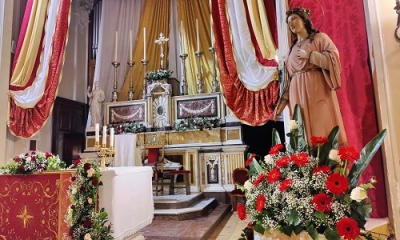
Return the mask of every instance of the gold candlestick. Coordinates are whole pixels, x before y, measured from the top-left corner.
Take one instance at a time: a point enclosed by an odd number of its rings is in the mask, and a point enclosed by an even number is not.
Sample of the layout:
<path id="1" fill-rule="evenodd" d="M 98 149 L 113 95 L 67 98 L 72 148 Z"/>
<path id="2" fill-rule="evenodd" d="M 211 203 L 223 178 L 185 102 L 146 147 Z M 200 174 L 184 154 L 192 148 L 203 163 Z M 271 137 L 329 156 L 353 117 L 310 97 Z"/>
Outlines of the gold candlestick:
<path id="1" fill-rule="evenodd" d="M 120 65 L 120 63 L 118 62 L 112 62 L 112 64 L 114 68 L 114 78 L 113 87 L 112 98 L 112 102 L 116 102 L 117 100 L 118 95 L 117 90 L 117 70 Z"/>
<path id="2" fill-rule="evenodd" d="M 113 155 L 114 157 L 115 152 L 113 147 L 107 148 L 105 144 L 102 144 L 101 148 L 98 142 L 95 143 L 95 148 L 99 157 L 101 158 L 101 170 L 106 170 L 107 168 L 106 164 L 111 162 L 112 160 Z"/>
<path id="3" fill-rule="evenodd" d="M 182 75 L 182 88 L 181 95 L 187 95 L 188 93 L 188 87 L 186 83 L 186 72 L 185 61 L 188 55 L 189 54 L 181 54 L 180 57 L 182 61 L 183 74 Z"/>
<path id="4" fill-rule="evenodd" d="M 145 77 L 146 77 L 147 72 L 146 68 L 147 69 L 148 60 L 144 59 L 142 59 L 141 62 L 143 65 L 144 77 L 143 90 L 142 95 L 142 99 L 146 99 L 146 81 Z"/>
<path id="5" fill-rule="evenodd" d="M 203 52 L 199 51 L 195 53 L 195 55 L 198 59 L 198 64 L 197 68 L 198 66 L 197 81 L 198 79 L 197 86 L 198 94 L 202 94 L 204 92 L 203 87 L 201 65 L 201 58 L 203 54 Z"/>
<path id="6" fill-rule="evenodd" d="M 129 67 L 130 80 L 128 96 L 128 100 L 131 101 L 132 101 L 134 96 L 133 85 L 133 67 L 135 64 L 136 63 L 132 61 L 128 61 L 127 63 Z"/>
<path id="7" fill-rule="evenodd" d="M 216 52 L 214 47 L 210 47 L 209 50 L 211 52 L 213 59 L 213 76 L 212 87 L 212 91 L 213 93 L 218 92 L 220 91 L 219 87 L 219 83 L 217 79 L 216 66 L 216 59 L 215 54 Z"/>

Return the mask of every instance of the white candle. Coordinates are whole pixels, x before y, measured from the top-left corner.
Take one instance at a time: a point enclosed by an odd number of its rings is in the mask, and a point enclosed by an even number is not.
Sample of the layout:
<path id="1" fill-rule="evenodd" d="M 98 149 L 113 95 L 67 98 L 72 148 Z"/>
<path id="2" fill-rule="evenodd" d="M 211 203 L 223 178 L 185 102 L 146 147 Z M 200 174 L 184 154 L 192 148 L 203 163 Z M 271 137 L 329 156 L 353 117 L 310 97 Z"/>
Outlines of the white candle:
<path id="1" fill-rule="evenodd" d="M 114 128 L 110 128 L 110 148 L 114 146 Z"/>
<path id="2" fill-rule="evenodd" d="M 114 62 L 117 62 L 117 58 L 118 44 L 118 31 L 116 31 L 115 38 L 115 47 L 114 58 Z"/>
<path id="3" fill-rule="evenodd" d="M 183 26 L 183 22 L 181 20 L 181 27 L 180 31 L 181 39 L 181 53 L 183 56 L 184 52 L 184 38 L 183 34 L 184 34 Z"/>
<path id="4" fill-rule="evenodd" d="M 129 46 L 130 46 L 129 50 L 130 62 L 132 62 L 132 30 L 130 30 L 129 35 Z"/>
<path id="5" fill-rule="evenodd" d="M 214 47 L 214 40 L 213 27 L 212 20 L 212 16 L 210 13 L 210 28 L 211 36 L 210 34 L 211 38 L 211 47 Z"/>
<path id="6" fill-rule="evenodd" d="M 107 131 L 107 126 L 103 126 L 102 139 L 102 144 L 103 146 L 106 145 Z"/>
<path id="7" fill-rule="evenodd" d="M 99 144 L 99 125 L 97 122 L 95 125 L 95 143 L 98 144 Z"/>
<path id="8" fill-rule="evenodd" d="M 146 61 L 146 29 L 144 26 L 143 30 L 144 38 L 144 58 Z"/>
<path id="9" fill-rule="evenodd" d="M 197 44 L 197 52 L 200 52 L 200 47 L 199 32 L 198 19 L 196 19 L 196 38 L 197 42 L 196 40 Z"/>

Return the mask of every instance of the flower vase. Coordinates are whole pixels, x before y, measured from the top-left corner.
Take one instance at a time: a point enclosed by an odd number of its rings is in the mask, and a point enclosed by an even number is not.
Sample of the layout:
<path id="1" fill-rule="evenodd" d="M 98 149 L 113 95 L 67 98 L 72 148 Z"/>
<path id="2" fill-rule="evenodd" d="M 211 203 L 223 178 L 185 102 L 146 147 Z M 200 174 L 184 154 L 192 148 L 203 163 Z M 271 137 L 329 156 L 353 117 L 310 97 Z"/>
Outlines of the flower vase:
<path id="1" fill-rule="evenodd" d="M 275 230 L 265 231 L 264 235 L 259 234 L 261 233 L 254 232 L 254 240 L 312 240 L 311 236 L 305 231 L 303 231 L 299 234 L 297 235 L 294 233 L 293 232 L 291 237 L 290 237 L 283 233 L 279 231 Z M 318 240 L 327 240 L 324 235 L 319 234 Z"/>

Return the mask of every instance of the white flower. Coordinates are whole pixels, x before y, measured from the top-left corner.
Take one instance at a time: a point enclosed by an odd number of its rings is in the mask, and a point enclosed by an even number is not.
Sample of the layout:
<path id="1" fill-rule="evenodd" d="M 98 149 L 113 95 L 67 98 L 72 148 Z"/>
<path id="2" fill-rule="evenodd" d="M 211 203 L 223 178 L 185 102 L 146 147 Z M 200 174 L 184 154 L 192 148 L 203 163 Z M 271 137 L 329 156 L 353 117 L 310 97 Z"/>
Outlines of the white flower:
<path id="1" fill-rule="evenodd" d="M 331 149 L 329 153 L 329 158 L 335 161 L 340 163 L 341 161 L 340 156 L 338 154 L 338 150 L 336 149 Z"/>
<path id="2" fill-rule="evenodd" d="M 296 120 L 290 120 L 288 124 L 290 131 L 298 129 L 298 124 Z"/>
<path id="3" fill-rule="evenodd" d="M 92 177 L 92 176 L 95 171 L 93 168 L 91 168 L 87 170 L 87 175 L 88 177 Z"/>
<path id="4" fill-rule="evenodd" d="M 273 164 L 274 162 L 274 161 L 273 157 L 269 154 L 264 157 L 264 162 L 267 164 Z"/>
<path id="5" fill-rule="evenodd" d="M 26 160 L 26 162 L 30 162 L 31 161 L 31 157 L 27 157 Z"/>
<path id="6" fill-rule="evenodd" d="M 91 235 L 88 233 L 84 236 L 84 240 L 92 240 Z"/>
<path id="7" fill-rule="evenodd" d="M 253 187 L 254 189 L 254 186 L 248 179 L 244 184 L 244 186 L 247 191 L 250 191 Z"/>
<path id="8" fill-rule="evenodd" d="M 350 198 L 353 200 L 358 201 L 356 202 L 360 202 L 364 199 L 367 198 L 367 194 L 366 190 L 360 187 L 355 187 L 357 188 L 354 188 L 351 192 Z"/>
<path id="9" fill-rule="evenodd" d="M 93 201 L 92 198 L 88 197 L 87 199 L 89 204 L 92 204 Z"/>
<path id="10" fill-rule="evenodd" d="M 73 196 L 74 195 L 77 193 L 77 189 L 74 187 L 73 187 L 71 192 Z"/>

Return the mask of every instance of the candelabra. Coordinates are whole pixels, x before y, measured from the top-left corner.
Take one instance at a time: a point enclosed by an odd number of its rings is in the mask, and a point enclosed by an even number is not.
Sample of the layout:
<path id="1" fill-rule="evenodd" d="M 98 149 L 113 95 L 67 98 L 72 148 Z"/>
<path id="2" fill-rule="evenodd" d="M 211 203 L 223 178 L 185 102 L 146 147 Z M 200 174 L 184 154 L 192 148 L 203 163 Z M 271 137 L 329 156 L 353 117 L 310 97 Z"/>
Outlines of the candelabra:
<path id="1" fill-rule="evenodd" d="M 181 54 L 180 57 L 182 61 L 183 74 L 182 77 L 182 89 L 181 94 L 183 95 L 187 95 L 188 93 L 188 87 L 186 83 L 186 72 L 185 61 L 188 55 L 189 54 Z"/>
<path id="2" fill-rule="evenodd" d="M 132 101 L 134 96 L 133 85 L 133 67 L 135 64 L 136 63 L 132 61 L 128 61 L 127 63 L 129 67 L 130 79 L 129 87 L 128 98 L 129 101 Z"/>
<path id="3" fill-rule="evenodd" d="M 141 62 L 143 64 L 144 78 L 143 86 L 142 97 L 144 99 L 146 99 L 146 78 L 145 80 L 147 70 L 146 70 L 147 68 L 148 60 L 144 59 L 142 59 Z"/>
<path id="4" fill-rule="evenodd" d="M 116 102 L 117 100 L 118 95 L 117 90 L 117 70 L 120 65 L 120 63 L 118 62 L 112 62 L 112 64 L 114 68 L 114 78 L 113 87 L 112 98 L 112 102 Z"/>
<path id="5" fill-rule="evenodd" d="M 214 47 L 210 47 L 209 50 L 211 52 L 213 61 L 213 75 L 212 88 L 212 92 L 219 92 L 219 83 L 217 79 L 216 65 L 216 61 L 215 52 L 216 52 Z"/>
<path id="6" fill-rule="evenodd" d="M 203 52 L 197 51 L 199 52 L 195 52 L 195 55 L 198 59 L 198 67 L 197 65 L 198 69 L 197 78 L 198 81 L 197 86 L 198 90 L 198 94 L 202 94 L 204 92 L 203 89 L 202 75 L 201 66 L 201 58 L 203 54 Z"/>
<path id="7" fill-rule="evenodd" d="M 96 142 L 94 147 L 97 152 L 98 156 L 101 157 L 101 170 L 103 170 L 107 169 L 106 165 L 106 161 L 110 162 L 112 160 L 112 156 L 113 158 L 115 152 L 113 146 L 112 146 L 109 148 L 106 147 L 106 144 L 102 144 L 101 148 L 99 142 Z"/>

